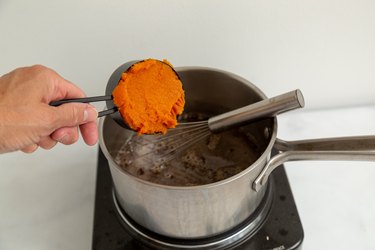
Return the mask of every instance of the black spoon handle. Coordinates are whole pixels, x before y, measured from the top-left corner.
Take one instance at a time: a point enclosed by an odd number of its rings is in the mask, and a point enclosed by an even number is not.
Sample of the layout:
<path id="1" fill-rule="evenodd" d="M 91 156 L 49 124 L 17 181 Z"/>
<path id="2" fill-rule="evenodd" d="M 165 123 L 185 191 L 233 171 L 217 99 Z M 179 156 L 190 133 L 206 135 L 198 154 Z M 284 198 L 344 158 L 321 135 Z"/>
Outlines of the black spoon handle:
<path id="1" fill-rule="evenodd" d="M 50 105 L 53 106 L 58 106 L 67 103 L 75 102 L 86 103 L 103 101 L 112 100 L 112 96 L 111 95 L 107 95 L 105 96 L 99 96 L 91 97 L 79 98 L 67 99 L 56 101 L 51 102 Z"/>

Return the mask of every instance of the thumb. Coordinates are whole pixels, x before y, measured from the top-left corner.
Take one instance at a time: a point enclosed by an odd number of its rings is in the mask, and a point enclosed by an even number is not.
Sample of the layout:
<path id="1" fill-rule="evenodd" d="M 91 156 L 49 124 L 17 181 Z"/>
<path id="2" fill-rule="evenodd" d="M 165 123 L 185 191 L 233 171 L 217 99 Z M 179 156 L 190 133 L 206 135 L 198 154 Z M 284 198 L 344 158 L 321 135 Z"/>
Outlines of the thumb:
<path id="1" fill-rule="evenodd" d="M 89 104 L 79 103 L 68 103 L 59 106 L 55 108 L 58 114 L 58 117 L 56 126 L 59 127 L 72 127 L 76 126 L 90 122 L 96 121 L 98 114 L 97 110 L 93 106 Z"/>

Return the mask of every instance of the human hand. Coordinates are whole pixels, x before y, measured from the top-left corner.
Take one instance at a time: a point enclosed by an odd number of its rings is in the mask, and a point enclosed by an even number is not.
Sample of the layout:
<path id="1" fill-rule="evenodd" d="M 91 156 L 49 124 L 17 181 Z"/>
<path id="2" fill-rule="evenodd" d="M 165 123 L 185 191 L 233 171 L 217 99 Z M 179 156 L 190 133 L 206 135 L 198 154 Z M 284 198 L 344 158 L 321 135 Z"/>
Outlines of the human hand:
<path id="1" fill-rule="evenodd" d="M 50 106 L 49 103 L 56 100 L 85 97 L 85 94 L 76 86 L 63 78 L 54 71 L 41 65 L 37 65 L 30 67 L 19 68 L 1 77 L 0 78 L 0 153 L 9 152 L 19 150 L 28 153 L 34 152 L 39 146 L 45 149 L 49 149 L 55 146 L 57 142 L 67 145 L 71 144 L 77 141 L 79 137 L 78 127 L 84 140 L 87 145 L 95 145 L 98 139 L 98 134 L 96 122 L 97 112 L 95 108 L 89 104 L 79 103 L 70 103 L 55 107 Z"/>

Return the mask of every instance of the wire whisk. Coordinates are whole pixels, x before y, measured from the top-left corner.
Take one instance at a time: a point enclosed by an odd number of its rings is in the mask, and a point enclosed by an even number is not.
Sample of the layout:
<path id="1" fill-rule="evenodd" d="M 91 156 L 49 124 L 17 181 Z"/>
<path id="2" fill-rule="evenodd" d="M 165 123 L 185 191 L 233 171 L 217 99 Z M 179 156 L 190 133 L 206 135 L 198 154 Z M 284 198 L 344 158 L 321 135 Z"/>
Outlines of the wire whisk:
<path id="1" fill-rule="evenodd" d="M 268 99 L 263 100 L 223 114 L 215 116 L 203 121 L 189 122 L 185 122 L 179 123 L 176 128 L 169 129 L 167 133 L 163 135 L 140 135 L 134 134 L 125 145 L 123 155 L 126 160 L 124 164 L 129 165 L 136 163 L 146 167 L 163 168 L 163 165 L 173 159 L 178 155 L 194 145 L 212 134 L 250 123 L 254 121 L 275 116 L 281 113 L 299 108 L 304 107 L 304 100 L 301 91 L 297 89 L 293 91 Z"/>

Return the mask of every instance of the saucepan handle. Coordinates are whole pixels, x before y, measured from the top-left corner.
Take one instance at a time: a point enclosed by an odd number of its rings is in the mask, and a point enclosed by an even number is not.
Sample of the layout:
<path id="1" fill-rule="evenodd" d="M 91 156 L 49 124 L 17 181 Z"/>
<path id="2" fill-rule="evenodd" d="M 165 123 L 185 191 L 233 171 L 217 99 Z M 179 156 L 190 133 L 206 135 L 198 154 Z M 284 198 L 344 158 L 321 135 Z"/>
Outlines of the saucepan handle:
<path id="1" fill-rule="evenodd" d="M 375 136 L 358 136 L 354 137 L 346 137 L 330 138 L 306 140 L 294 141 L 284 141 L 277 138 L 274 145 L 275 149 L 279 150 L 279 153 L 271 158 L 267 163 L 260 174 L 255 180 L 253 184 L 253 190 L 258 191 L 267 181 L 269 176 L 275 168 L 286 162 L 291 161 L 316 160 L 321 160 L 326 161 L 330 160 L 335 161 L 375 161 Z"/>

